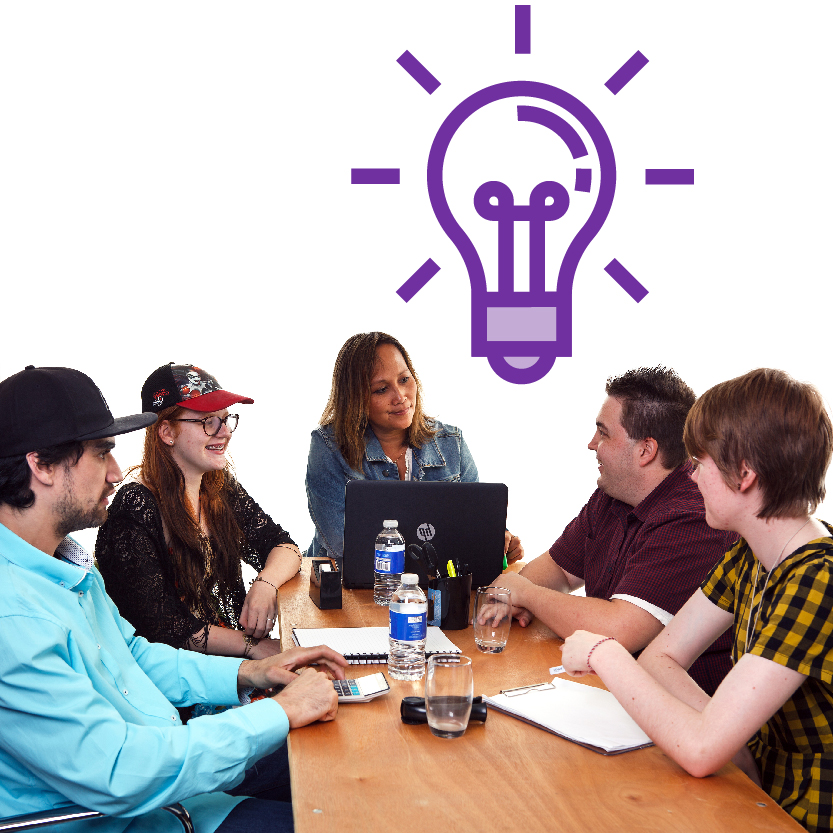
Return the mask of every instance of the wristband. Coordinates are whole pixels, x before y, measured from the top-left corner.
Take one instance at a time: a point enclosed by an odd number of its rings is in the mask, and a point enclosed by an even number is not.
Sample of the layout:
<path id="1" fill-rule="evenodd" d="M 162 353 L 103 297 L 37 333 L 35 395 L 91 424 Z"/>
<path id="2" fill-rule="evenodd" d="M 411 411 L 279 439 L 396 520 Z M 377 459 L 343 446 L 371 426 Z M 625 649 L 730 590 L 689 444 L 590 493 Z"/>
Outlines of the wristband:
<path id="1" fill-rule="evenodd" d="M 595 650 L 602 644 L 607 641 L 611 640 L 615 641 L 615 637 L 610 636 L 602 639 L 597 642 L 593 646 L 590 650 L 587 657 L 587 665 L 588 669 L 593 670 L 590 662 L 590 658 Z"/>

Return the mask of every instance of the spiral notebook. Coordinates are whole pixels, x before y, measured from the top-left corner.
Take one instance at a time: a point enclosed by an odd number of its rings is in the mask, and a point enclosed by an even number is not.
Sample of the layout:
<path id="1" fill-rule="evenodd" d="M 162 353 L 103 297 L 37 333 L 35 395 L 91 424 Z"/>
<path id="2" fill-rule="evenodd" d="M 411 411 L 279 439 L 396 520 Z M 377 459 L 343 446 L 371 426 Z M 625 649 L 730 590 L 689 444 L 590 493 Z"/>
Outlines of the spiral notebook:
<path id="1" fill-rule="evenodd" d="M 388 626 L 375 627 L 311 628 L 293 628 L 292 633 L 295 644 L 301 647 L 312 647 L 324 644 L 342 654 L 350 664 L 381 664 L 387 662 L 388 652 Z M 462 652 L 438 627 L 431 626 L 427 628 L 426 647 L 426 655 Z"/>

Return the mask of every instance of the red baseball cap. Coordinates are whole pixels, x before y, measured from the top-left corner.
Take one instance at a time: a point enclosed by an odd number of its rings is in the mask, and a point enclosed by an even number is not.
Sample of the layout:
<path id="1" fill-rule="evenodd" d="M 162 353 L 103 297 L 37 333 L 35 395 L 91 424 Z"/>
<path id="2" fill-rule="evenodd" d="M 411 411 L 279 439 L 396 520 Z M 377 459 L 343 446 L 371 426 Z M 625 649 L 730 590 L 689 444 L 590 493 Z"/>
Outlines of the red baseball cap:
<path id="1" fill-rule="evenodd" d="M 142 387 L 141 398 L 143 412 L 159 412 L 176 404 L 188 409 L 203 412 L 221 410 L 235 404 L 253 404 L 254 399 L 224 390 L 216 378 L 195 365 L 169 363 L 158 368 L 149 376 Z"/>

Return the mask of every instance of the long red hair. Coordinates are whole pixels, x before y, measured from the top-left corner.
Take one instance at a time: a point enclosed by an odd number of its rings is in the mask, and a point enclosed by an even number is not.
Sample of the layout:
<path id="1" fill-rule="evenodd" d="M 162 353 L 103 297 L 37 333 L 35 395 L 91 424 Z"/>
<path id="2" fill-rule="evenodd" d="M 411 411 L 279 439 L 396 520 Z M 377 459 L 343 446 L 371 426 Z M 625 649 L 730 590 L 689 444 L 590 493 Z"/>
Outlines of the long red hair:
<path id="1" fill-rule="evenodd" d="M 207 472 L 202 477 L 199 501 L 214 543 L 214 547 L 207 547 L 197 519 L 197 507 L 193 507 L 186 493 L 184 477 L 168 446 L 160 437 L 158 427 L 163 420 L 175 420 L 186 410 L 177 405 L 160 412 L 158 422 L 146 429 L 142 464 L 132 468 L 128 473 L 138 472 L 142 482 L 154 495 L 161 512 L 178 590 L 194 615 L 204 619 L 217 620 L 216 594 L 224 596 L 240 583 L 241 548 L 243 535 L 232 510 L 229 497 L 234 476 L 228 464 L 223 470 Z"/>

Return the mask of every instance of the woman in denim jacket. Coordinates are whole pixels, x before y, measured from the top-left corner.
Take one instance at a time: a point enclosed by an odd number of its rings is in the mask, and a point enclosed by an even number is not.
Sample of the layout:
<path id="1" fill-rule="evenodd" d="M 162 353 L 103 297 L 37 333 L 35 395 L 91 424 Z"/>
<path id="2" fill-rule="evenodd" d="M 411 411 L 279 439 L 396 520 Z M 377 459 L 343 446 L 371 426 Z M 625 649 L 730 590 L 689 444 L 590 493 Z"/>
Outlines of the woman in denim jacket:
<path id="1" fill-rule="evenodd" d="M 339 560 L 343 557 L 344 491 L 347 482 L 354 479 L 382 480 L 392 478 L 407 480 L 478 482 L 477 468 L 459 429 L 428 417 L 423 412 L 419 382 L 406 350 L 394 337 L 380 332 L 355 334 L 344 343 L 336 360 L 330 396 L 319 426 L 312 432 L 306 479 L 308 506 L 316 531 L 307 556 L 328 555 Z M 519 539 L 506 532 L 507 559 L 512 562 L 524 556 Z"/>

